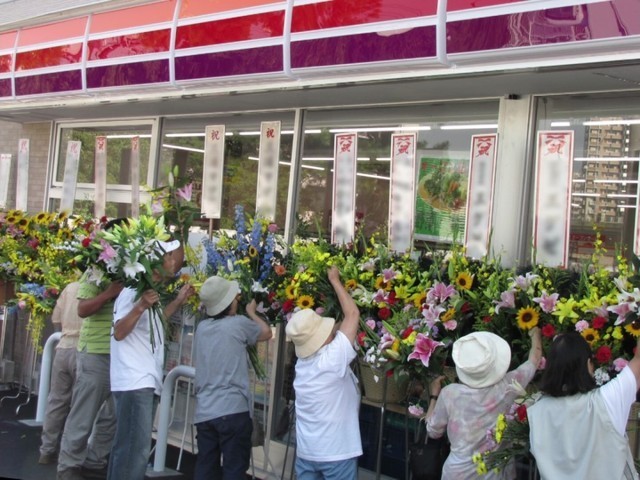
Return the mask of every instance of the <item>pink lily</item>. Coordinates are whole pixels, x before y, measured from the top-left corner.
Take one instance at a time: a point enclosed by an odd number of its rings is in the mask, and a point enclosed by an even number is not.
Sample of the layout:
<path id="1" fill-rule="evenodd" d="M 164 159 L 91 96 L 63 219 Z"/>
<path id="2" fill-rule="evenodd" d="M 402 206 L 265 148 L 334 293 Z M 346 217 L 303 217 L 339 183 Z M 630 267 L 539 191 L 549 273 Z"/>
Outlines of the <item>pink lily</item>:
<path id="1" fill-rule="evenodd" d="M 444 346 L 443 342 L 438 342 L 421 333 L 418 333 L 416 339 L 413 352 L 408 356 L 408 360 L 416 359 L 421 361 L 424 366 L 428 367 L 429 365 L 430 357 L 439 346 Z"/>
<path id="2" fill-rule="evenodd" d="M 183 187 L 176 190 L 176 197 L 181 198 L 186 201 L 191 201 L 192 196 L 193 184 L 191 183 Z"/>

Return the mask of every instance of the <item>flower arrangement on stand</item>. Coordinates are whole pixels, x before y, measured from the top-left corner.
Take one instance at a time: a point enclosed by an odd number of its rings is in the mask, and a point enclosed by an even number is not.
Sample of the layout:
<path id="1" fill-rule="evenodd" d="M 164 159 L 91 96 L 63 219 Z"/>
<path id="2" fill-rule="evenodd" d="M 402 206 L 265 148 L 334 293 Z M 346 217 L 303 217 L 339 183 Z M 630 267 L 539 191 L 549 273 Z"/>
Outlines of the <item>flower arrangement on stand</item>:
<path id="1" fill-rule="evenodd" d="M 33 215 L 17 210 L 12 210 L 0 213 L 0 278 L 15 284 L 16 296 L 9 304 L 30 311 L 28 327 L 33 343 L 38 349 L 46 318 L 52 313 L 57 297 L 67 284 L 77 279 L 81 273 L 73 261 L 81 237 L 87 235 L 96 228 L 97 222 L 77 216 L 69 216 L 65 213 L 55 213 L 41 212 Z"/>
<path id="2" fill-rule="evenodd" d="M 245 302 L 254 297 L 258 303 L 258 312 L 265 316 L 270 324 L 276 324 L 280 319 L 281 304 L 276 300 L 276 293 L 284 279 L 285 268 L 281 263 L 284 253 L 284 242 L 277 234 L 277 225 L 266 219 L 248 217 L 240 204 L 235 209 L 235 232 L 218 231 L 210 240 L 205 241 L 208 268 L 211 275 L 218 275 L 238 282 Z M 248 351 L 252 366 L 258 378 L 265 378 L 266 373 L 255 346 L 249 346 Z"/>

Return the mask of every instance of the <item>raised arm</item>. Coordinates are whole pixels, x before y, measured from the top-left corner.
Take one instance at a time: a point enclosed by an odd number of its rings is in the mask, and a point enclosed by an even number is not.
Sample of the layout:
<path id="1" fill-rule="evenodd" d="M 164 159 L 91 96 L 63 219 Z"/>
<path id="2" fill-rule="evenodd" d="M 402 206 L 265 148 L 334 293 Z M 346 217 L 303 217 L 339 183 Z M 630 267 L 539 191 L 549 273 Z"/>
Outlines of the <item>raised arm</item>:
<path id="1" fill-rule="evenodd" d="M 254 298 L 250 303 L 246 305 L 245 309 L 248 317 L 260 326 L 260 334 L 258 338 L 258 342 L 268 340 L 272 338 L 272 332 L 271 328 L 268 324 L 262 317 L 257 314 L 257 306 L 256 301 Z"/>
<path id="2" fill-rule="evenodd" d="M 97 313 L 107 302 L 115 300 L 124 287 L 122 283 L 118 282 L 113 282 L 104 290 L 94 297 L 89 299 L 83 299 L 79 301 L 77 309 L 78 311 L 78 317 L 85 318 Z"/>
<path id="3" fill-rule="evenodd" d="M 328 271 L 328 278 L 338 298 L 344 317 L 339 329 L 344 334 L 345 334 L 351 343 L 355 341 L 359 325 L 360 312 L 355 302 L 351 296 L 346 290 L 340 278 L 339 269 L 335 266 L 331 266 Z"/>
<path id="4" fill-rule="evenodd" d="M 127 337 L 135 327 L 140 318 L 143 314 L 146 311 L 159 301 L 160 298 L 158 293 L 153 290 L 147 290 L 142 295 L 138 301 L 134 304 L 132 309 L 115 323 L 113 336 L 116 341 L 120 341 Z"/>
<path id="5" fill-rule="evenodd" d="M 537 367 L 538 367 L 542 358 L 542 351 L 541 332 L 538 327 L 534 327 L 529 330 L 529 335 L 531 339 L 531 346 L 528 359 L 532 363 Z"/>

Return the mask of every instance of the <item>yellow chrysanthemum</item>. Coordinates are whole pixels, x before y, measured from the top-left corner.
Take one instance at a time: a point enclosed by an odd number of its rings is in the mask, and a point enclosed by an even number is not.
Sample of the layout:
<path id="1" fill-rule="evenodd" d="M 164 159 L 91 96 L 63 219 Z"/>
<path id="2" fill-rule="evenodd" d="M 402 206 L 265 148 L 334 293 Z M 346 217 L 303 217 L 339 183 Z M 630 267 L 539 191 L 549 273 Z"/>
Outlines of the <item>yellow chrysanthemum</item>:
<path id="1" fill-rule="evenodd" d="M 466 272 L 460 272 L 455 279 L 455 283 L 459 289 L 465 290 L 469 290 L 473 283 L 473 276 Z"/>
<path id="2" fill-rule="evenodd" d="M 308 295 L 303 295 L 298 298 L 298 299 L 296 303 L 297 306 L 302 309 L 306 309 L 310 308 L 314 306 L 314 301 L 312 297 Z"/>
<path id="3" fill-rule="evenodd" d="M 625 331 L 626 331 L 635 337 L 639 337 L 640 335 L 640 322 L 636 321 L 635 321 L 628 324 L 624 327 Z"/>
<path id="4" fill-rule="evenodd" d="M 294 284 L 291 284 L 287 286 L 285 290 L 285 294 L 287 298 L 288 299 L 292 300 L 296 298 L 295 288 L 296 288 Z"/>
<path id="5" fill-rule="evenodd" d="M 529 330 L 534 327 L 538 325 L 539 319 L 539 313 L 535 308 L 531 307 L 524 307 L 519 310 L 517 314 L 517 323 L 519 327 L 524 330 Z"/>
<path id="6" fill-rule="evenodd" d="M 349 291 L 350 291 L 354 290 L 357 286 L 357 281 L 353 279 L 350 279 L 345 282 L 345 288 Z"/>
<path id="7" fill-rule="evenodd" d="M 616 326 L 613 330 L 612 334 L 611 334 L 614 339 L 618 340 L 622 340 L 624 337 L 622 330 L 620 326 Z"/>
<path id="8" fill-rule="evenodd" d="M 249 246 L 248 253 L 250 257 L 255 257 L 258 253 L 257 249 L 253 246 Z"/>
<path id="9" fill-rule="evenodd" d="M 595 342 L 600 339 L 600 335 L 599 335 L 598 331 L 592 328 L 585 328 L 581 333 L 581 334 L 586 341 L 591 345 Z"/>

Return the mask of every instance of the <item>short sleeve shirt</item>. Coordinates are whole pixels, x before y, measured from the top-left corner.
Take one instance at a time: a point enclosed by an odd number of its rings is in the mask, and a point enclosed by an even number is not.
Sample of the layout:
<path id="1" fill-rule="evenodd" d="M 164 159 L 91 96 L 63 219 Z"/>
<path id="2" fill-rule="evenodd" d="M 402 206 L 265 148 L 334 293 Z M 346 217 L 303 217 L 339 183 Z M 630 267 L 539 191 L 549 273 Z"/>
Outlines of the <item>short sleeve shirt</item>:
<path id="1" fill-rule="evenodd" d="M 80 336 L 78 342 L 78 350 L 93 354 L 110 354 L 110 343 L 111 329 L 113 318 L 113 301 L 107 301 L 98 312 L 84 319 L 80 332 Z M 105 287 L 101 288 L 92 283 L 86 281 L 83 277 L 80 281 L 80 286 L 77 295 L 78 300 L 90 299 L 96 297 Z"/>
<path id="2" fill-rule="evenodd" d="M 427 422 L 427 429 L 431 437 L 440 438 L 446 430 L 451 446 L 451 452 L 444 466 L 443 478 L 454 478 L 458 479 L 477 478 L 476 467 L 472 461 L 472 456 L 476 453 L 485 451 L 490 447 L 487 432 L 494 427 L 499 413 L 506 413 L 516 398 L 521 395 L 521 387 L 526 387 L 534 376 L 537 367 L 532 363 L 527 361 L 516 369 L 507 373 L 501 381 L 491 386 L 477 389 L 460 383 L 453 384 L 443 387 L 432 415 Z M 491 471 L 486 478 L 503 478 L 493 476 Z"/>

